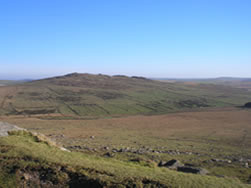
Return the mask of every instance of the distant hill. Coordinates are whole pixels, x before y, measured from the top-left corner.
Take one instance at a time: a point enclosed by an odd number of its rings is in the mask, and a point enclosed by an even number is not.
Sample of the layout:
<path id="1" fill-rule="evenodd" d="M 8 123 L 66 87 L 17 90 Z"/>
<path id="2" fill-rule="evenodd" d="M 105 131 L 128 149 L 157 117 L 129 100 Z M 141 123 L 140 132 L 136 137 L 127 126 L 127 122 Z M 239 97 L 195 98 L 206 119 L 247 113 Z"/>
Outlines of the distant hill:
<path id="1" fill-rule="evenodd" d="M 26 79 L 24 80 L 0 80 L 0 86 L 6 86 L 11 85 L 18 84 L 26 82 L 33 81 L 30 79 Z"/>
<path id="2" fill-rule="evenodd" d="M 227 82 L 232 81 L 230 82 L 235 81 L 242 82 L 251 81 L 251 78 L 246 78 L 230 77 L 220 77 L 216 78 L 154 78 L 152 79 L 157 80 L 164 81 L 162 80 L 177 81 L 186 81 L 203 82 Z"/>
<path id="3" fill-rule="evenodd" d="M 17 83 L 17 81 L 7 80 L 0 80 L 0 86 L 3 86 L 12 85 L 16 83 Z"/>
<path id="4" fill-rule="evenodd" d="M 216 78 L 200 79 L 185 79 L 165 78 L 156 78 L 153 80 L 157 80 L 165 82 L 176 82 L 187 83 L 191 82 L 196 83 L 200 83 L 217 84 L 231 86 L 231 87 L 247 89 L 250 91 L 251 91 L 251 78 L 245 78 L 227 77 L 218 77 L 220 78 Z"/>
<path id="5" fill-rule="evenodd" d="M 245 103 L 250 100 L 251 92 L 247 89 L 236 88 L 225 85 L 219 85 L 208 83 L 176 83 L 162 82 L 141 77 L 129 77 L 121 75 L 113 76 L 72 73 L 72 74 L 17 84 L 13 86 L 0 87 L 0 115 L 25 115 L 48 114 L 58 115 L 63 117 L 74 116 L 83 116 L 87 117 L 141 114 L 159 114 L 184 110 L 211 107 L 233 106 L 246 104 Z"/>

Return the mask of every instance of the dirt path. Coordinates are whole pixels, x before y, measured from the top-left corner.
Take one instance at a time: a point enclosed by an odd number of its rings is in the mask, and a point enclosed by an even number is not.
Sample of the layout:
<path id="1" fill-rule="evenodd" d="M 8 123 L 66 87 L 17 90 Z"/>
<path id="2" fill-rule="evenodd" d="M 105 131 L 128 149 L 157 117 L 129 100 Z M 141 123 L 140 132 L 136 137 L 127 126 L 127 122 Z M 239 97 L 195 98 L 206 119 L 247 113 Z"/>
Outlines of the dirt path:
<path id="1" fill-rule="evenodd" d="M 23 129 L 11 124 L 4 122 L 0 122 L 0 137 L 3 136 L 8 136 L 8 131 L 15 130 L 23 130 Z"/>

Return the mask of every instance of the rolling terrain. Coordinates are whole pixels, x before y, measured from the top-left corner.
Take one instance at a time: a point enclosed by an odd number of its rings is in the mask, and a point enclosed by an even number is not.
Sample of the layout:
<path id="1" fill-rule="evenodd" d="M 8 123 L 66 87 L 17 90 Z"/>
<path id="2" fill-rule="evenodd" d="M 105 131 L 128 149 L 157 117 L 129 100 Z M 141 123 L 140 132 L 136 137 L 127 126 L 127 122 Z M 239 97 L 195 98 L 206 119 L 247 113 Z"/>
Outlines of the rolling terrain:
<path id="1" fill-rule="evenodd" d="M 191 83 L 195 84 L 194 83 L 200 84 L 199 83 L 219 85 L 223 85 L 233 87 L 243 89 L 247 89 L 245 90 L 251 91 L 251 78 L 244 78 L 226 77 L 218 77 L 220 78 L 202 79 L 172 79 L 164 78 L 154 79 L 157 80 L 167 82 L 171 82 L 187 84 Z"/>
<path id="2" fill-rule="evenodd" d="M 28 187 L 67 187 L 78 188 L 82 187 L 99 188 L 106 187 L 113 188 L 117 187 L 122 188 L 134 187 L 139 188 L 146 187 L 161 187 L 165 188 L 172 187 L 177 187 L 198 188 L 203 187 L 226 188 L 243 188 L 248 186 L 235 179 L 224 177 L 207 176 L 184 173 L 174 171 L 167 168 L 161 168 L 155 165 L 135 163 L 134 161 L 123 161 L 115 159 L 84 154 L 85 153 L 63 151 L 52 142 L 41 135 L 34 134 L 26 131 L 12 131 L 8 137 L 0 137 L 0 185 L 5 188 Z"/>
<path id="3" fill-rule="evenodd" d="M 172 113 L 165 115 L 144 116 L 140 115 L 126 117 L 84 120 L 80 119 L 68 120 L 48 119 L 33 117 L 2 117 L 0 120 L 14 124 L 33 132 L 38 132 L 43 134 L 72 151 L 79 152 L 94 156 L 99 156 L 126 162 L 134 161 L 135 164 L 155 166 L 160 162 L 175 159 L 180 161 L 184 164 L 188 164 L 197 167 L 206 168 L 211 176 L 235 178 L 247 183 L 251 183 L 251 144 L 251 127 L 249 122 L 251 121 L 251 110 L 235 108 L 221 108 L 198 112 L 188 112 Z"/>
<path id="4" fill-rule="evenodd" d="M 29 80 L 15 80 L 17 81 L 11 80 L 0 80 L 0 86 L 5 86 L 18 84 L 23 83 Z"/>
<path id="5" fill-rule="evenodd" d="M 0 88 L 0 115 L 45 115 L 50 114 L 59 118 L 76 117 L 101 117 L 127 115 L 146 114 L 162 114 L 172 112 L 210 107 L 239 106 L 251 100 L 251 92 L 245 88 L 236 88 L 224 85 L 206 84 L 188 84 L 166 83 L 152 80 L 141 77 L 114 76 L 83 74 L 74 73 L 68 75 L 40 80 Z"/>
<path id="6" fill-rule="evenodd" d="M 251 93 L 248 87 L 239 87 L 239 84 L 228 84 L 197 82 L 170 82 L 156 81 L 141 77 L 114 76 L 83 74 L 74 73 L 67 75 L 0 87 L 0 134 L 5 137 L 0 137 L 0 187 L 100 187 L 211 187 L 250 187 L 251 181 L 251 125 L 251 110 L 242 106 L 251 100 Z M 171 161 L 176 161 L 175 166 L 167 166 Z M 17 131 L 9 131 L 9 137 L 5 130 L 12 130 L 14 126 Z M 67 149 L 62 152 L 62 147 Z"/>

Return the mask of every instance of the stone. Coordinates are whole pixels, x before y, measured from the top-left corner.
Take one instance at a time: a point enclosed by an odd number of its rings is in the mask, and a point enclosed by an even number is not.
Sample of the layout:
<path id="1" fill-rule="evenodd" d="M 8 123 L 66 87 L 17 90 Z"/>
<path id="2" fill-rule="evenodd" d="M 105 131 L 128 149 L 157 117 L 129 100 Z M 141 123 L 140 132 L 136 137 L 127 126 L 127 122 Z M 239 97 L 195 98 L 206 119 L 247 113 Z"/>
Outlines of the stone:
<path id="1" fill-rule="evenodd" d="M 106 157 L 113 157 L 115 155 L 109 152 L 108 152 L 103 155 Z"/>
<path id="2" fill-rule="evenodd" d="M 107 146 L 104 147 L 105 150 L 109 150 L 109 147 Z"/>
<path id="3" fill-rule="evenodd" d="M 164 161 L 160 161 L 158 165 L 160 167 L 161 167 L 165 166 L 166 162 Z"/>
<path id="4" fill-rule="evenodd" d="M 59 149 L 63 151 L 69 152 L 71 151 L 63 147 L 59 147 Z"/>
<path id="5" fill-rule="evenodd" d="M 251 108 L 251 102 L 249 102 L 245 104 L 244 107 L 247 108 Z"/>
<path id="6" fill-rule="evenodd" d="M 247 162 L 244 164 L 245 168 L 249 168 L 249 164 Z"/>
<path id="7" fill-rule="evenodd" d="M 214 162 L 220 162 L 222 160 L 215 158 L 217 159 L 210 159 Z"/>
<path id="8" fill-rule="evenodd" d="M 178 167 L 177 170 L 177 171 L 187 173 L 191 173 L 196 174 L 205 175 L 209 173 L 206 169 L 193 167 L 189 166 L 180 166 L 182 167 Z"/>
<path id="9" fill-rule="evenodd" d="M 167 162 L 160 162 L 158 166 L 161 167 L 166 167 L 172 169 L 177 169 L 178 167 L 182 167 L 185 165 L 183 164 L 179 161 L 175 159 L 173 159 Z"/>
<path id="10" fill-rule="evenodd" d="M 112 149 L 112 152 L 117 153 L 117 149 Z"/>

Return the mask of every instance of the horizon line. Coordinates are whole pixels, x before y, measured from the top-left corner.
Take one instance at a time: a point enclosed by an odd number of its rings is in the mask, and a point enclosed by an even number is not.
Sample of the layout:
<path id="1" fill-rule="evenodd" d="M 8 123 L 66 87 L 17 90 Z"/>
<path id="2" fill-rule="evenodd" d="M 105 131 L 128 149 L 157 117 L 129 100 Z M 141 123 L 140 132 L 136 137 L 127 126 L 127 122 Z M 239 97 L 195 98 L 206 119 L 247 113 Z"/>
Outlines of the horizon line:
<path id="1" fill-rule="evenodd" d="M 150 77 L 146 76 L 136 75 L 131 76 L 124 74 L 114 74 L 112 75 L 100 73 L 86 73 L 72 72 L 70 73 L 58 75 L 46 76 L 42 76 L 39 78 L 32 78 L 28 76 L 23 78 L 17 79 L 19 78 L 12 78 L 8 79 L 4 78 L 0 78 L 0 80 L 4 81 L 16 81 L 33 80 L 38 80 L 43 79 L 56 77 L 69 75 L 72 74 L 84 74 L 95 75 L 99 75 L 114 76 L 118 76 L 118 75 L 122 76 L 133 77 L 133 76 L 142 77 L 150 79 L 153 79 L 158 80 L 156 79 L 165 80 L 198 80 L 219 79 L 251 79 L 251 77 L 228 76 L 224 76 L 206 77 L 169 77 L 159 76 L 161 77 L 149 76 Z"/>

